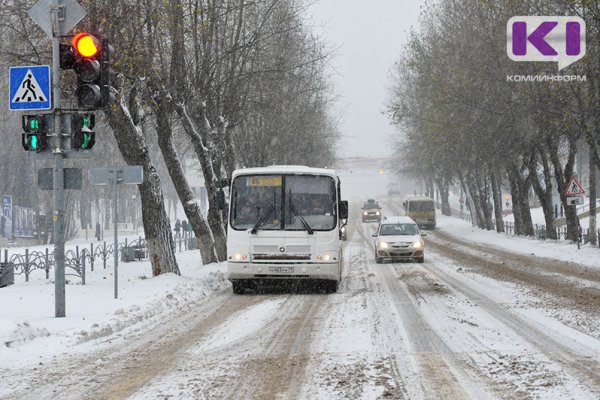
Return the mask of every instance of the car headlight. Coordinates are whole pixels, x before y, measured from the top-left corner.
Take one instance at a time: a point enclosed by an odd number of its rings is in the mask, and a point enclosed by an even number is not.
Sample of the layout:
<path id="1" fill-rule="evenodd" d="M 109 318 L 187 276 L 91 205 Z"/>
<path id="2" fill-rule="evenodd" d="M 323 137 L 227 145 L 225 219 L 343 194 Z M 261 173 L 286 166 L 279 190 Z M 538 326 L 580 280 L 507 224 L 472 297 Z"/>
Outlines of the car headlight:
<path id="1" fill-rule="evenodd" d="M 379 242 L 379 248 L 383 249 L 387 249 L 389 246 L 387 242 L 381 241 L 383 242 Z"/>
<path id="2" fill-rule="evenodd" d="M 363 213 L 364 216 L 367 216 L 368 214 L 367 210 L 366 212 L 365 210 Z"/>
<path id="3" fill-rule="evenodd" d="M 419 249 L 423 248 L 424 244 L 425 243 L 421 240 L 418 241 L 414 242 L 413 241 L 412 247 L 418 249 Z"/>
<path id="4" fill-rule="evenodd" d="M 379 210 L 378 212 L 377 210 L 376 215 L 379 216 L 380 214 Z"/>

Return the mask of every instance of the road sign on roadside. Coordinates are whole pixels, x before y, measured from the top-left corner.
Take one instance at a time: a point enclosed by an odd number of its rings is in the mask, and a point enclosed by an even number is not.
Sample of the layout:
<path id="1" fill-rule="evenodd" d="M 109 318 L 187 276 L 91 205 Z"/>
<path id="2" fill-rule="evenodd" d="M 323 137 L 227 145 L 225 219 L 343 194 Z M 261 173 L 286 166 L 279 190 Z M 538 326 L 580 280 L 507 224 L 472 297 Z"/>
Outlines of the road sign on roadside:
<path id="1" fill-rule="evenodd" d="M 143 166 L 117 166 L 115 167 L 104 167 L 90 168 L 88 171 L 88 180 L 90 185 L 107 185 L 112 183 L 116 173 L 117 184 L 141 184 L 143 181 Z"/>
<path id="2" fill-rule="evenodd" d="M 585 194 L 585 191 L 581 185 L 574 176 L 572 176 L 567 187 L 565 194 L 566 197 L 573 197 Z"/>
<path id="3" fill-rule="evenodd" d="M 18 67 L 10 67 L 9 72 L 9 110 L 13 111 L 22 110 L 51 110 L 51 91 L 50 66 L 20 66 Z"/>
<path id="4" fill-rule="evenodd" d="M 61 22 L 57 28 L 57 36 L 64 36 L 81 21 L 86 14 L 85 9 L 75 0 L 63 0 L 58 6 L 58 16 Z M 28 10 L 28 14 L 36 23 L 49 37 L 53 37 L 52 26 L 52 19 L 49 18 L 55 0 L 39 0 Z"/>
<path id="5" fill-rule="evenodd" d="M 579 197 L 568 197 L 567 200 L 567 204 L 570 205 L 583 205 L 584 203 L 584 198 L 581 196 L 577 196 Z"/>
<path id="6" fill-rule="evenodd" d="M 82 190 L 82 172 L 80 168 L 64 168 L 63 172 L 64 174 L 64 189 L 77 190 Z M 53 168 L 40 168 L 38 171 L 38 187 L 42 190 L 53 190 Z"/>

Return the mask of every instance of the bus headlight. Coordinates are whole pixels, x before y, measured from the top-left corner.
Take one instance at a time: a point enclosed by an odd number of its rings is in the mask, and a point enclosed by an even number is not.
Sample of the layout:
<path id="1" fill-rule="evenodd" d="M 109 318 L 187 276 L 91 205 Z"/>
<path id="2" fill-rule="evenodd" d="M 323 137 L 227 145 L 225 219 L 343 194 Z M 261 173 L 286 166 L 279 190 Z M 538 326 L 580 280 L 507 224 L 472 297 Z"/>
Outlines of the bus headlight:
<path id="1" fill-rule="evenodd" d="M 330 262 L 337 261 L 337 255 L 336 255 L 332 253 L 324 253 L 326 254 L 318 255 L 315 259 L 319 262 Z"/>
<path id="2" fill-rule="evenodd" d="M 412 247 L 416 249 L 422 249 L 424 246 L 424 242 L 422 240 L 418 240 L 420 241 L 413 242 Z"/>
<path id="3" fill-rule="evenodd" d="M 381 241 L 383 242 L 379 242 L 379 248 L 382 249 L 387 249 L 389 246 L 387 242 Z"/>
<path id="4" fill-rule="evenodd" d="M 247 254 L 235 253 L 233 256 L 233 260 L 237 262 L 241 262 L 249 260 Z"/>

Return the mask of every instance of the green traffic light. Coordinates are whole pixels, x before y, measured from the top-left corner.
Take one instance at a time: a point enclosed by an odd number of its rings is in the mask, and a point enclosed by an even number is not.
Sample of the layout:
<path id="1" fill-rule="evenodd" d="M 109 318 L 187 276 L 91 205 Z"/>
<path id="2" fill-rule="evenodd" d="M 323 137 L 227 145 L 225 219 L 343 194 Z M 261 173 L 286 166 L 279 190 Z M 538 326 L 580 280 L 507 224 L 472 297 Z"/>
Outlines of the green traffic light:
<path id="1" fill-rule="evenodd" d="M 39 128 L 39 119 L 35 118 L 33 118 L 29 120 L 29 125 L 31 130 L 38 130 Z"/>
<path id="2" fill-rule="evenodd" d="M 83 142 L 81 147 L 84 149 L 86 149 L 88 147 L 89 143 L 89 135 L 84 133 L 83 136 Z"/>
<path id="3" fill-rule="evenodd" d="M 88 115 L 84 115 L 83 118 L 83 125 L 84 127 L 88 127 L 89 129 L 90 125 L 90 116 Z"/>
<path id="4" fill-rule="evenodd" d="M 30 138 L 31 147 L 33 150 L 37 150 L 38 148 L 38 139 L 37 135 L 32 135 Z"/>

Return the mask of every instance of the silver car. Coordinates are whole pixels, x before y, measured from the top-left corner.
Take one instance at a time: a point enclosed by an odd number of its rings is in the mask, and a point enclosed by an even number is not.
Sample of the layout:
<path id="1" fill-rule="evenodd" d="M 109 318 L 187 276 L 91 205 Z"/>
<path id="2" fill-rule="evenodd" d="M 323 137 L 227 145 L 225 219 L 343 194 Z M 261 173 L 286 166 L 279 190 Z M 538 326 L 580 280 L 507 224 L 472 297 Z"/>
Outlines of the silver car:
<path id="1" fill-rule="evenodd" d="M 404 216 L 385 217 L 378 227 L 377 232 L 373 235 L 374 239 L 374 254 L 376 263 L 380 263 L 384 260 L 414 260 L 420 263 L 424 263 L 424 256 L 425 244 L 422 237 L 427 235 L 421 232 L 415 221 L 408 217 Z"/>

